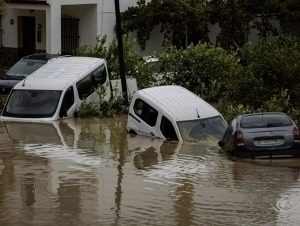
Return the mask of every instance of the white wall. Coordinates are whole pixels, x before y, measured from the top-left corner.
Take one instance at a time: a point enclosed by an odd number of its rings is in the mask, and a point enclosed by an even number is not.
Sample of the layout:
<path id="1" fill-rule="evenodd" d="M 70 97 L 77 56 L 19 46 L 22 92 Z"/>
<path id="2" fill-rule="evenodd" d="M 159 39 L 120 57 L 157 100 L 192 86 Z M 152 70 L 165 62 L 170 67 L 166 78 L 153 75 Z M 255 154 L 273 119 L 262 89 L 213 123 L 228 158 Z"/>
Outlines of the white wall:
<path id="1" fill-rule="evenodd" d="M 37 31 L 38 23 L 42 23 L 42 28 L 41 30 L 42 34 L 42 38 L 41 43 L 36 42 L 36 49 L 46 50 L 46 12 L 43 10 L 36 10 L 32 13 L 30 13 L 28 9 L 16 9 L 8 8 L 8 16 L 2 19 L 3 39 L 3 46 L 6 47 L 11 47 L 15 48 L 23 46 L 18 46 L 18 16 L 26 16 L 35 17 L 36 21 L 36 29 Z M 14 20 L 14 24 L 12 26 L 10 23 L 11 18 L 12 19 Z"/>
<path id="2" fill-rule="evenodd" d="M 115 9 L 115 4 L 113 0 L 101 0 L 103 1 L 99 1 L 98 8 L 98 23 L 97 28 L 98 34 L 102 36 L 106 34 L 107 36 L 107 40 L 109 41 L 113 39 L 116 35 L 114 28 L 116 24 Z M 154 52 L 154 51 L 158 51 L 162 50 L 163 34 L 159 33 L 160 27 L 155 27 L 152 32 L 151 35 L 151 39 L 147 41 L 146 47 L 145 51 L 141 52 L 139 47 L 137 46 L 136 50 L 143 56 L 148 55 Z M 137 1 L 138 0 L 121 0 L 120 3 L 120 11 L 122 12 L 128 9 L 128 7 L 135 6 Z M 136 36 L 135 31 L 132 35 L 132 38 L 136 38 Z M 147 0 L 148 3 L 151 0 Z"/>

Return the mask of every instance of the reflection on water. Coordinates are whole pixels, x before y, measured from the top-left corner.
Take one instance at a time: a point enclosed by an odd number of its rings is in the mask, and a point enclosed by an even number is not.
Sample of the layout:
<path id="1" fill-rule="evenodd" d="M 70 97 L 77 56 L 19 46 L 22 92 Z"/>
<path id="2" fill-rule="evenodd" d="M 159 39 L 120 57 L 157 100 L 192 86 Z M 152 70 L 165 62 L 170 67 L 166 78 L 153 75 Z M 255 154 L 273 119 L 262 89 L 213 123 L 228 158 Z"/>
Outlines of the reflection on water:
<path id="1" fill-rule="evenodd" d="M 47 124 L 5 122 L 0 128 L 0 225 L 148 225 L 256 225 L 260 224 L 283 225 L 298 225 L 300 221 L 298 207 L 300 203 L 299 175 L 300 159 L 252 160 L 242 160 L 228 159 L 226 155 L 219 152 L 216 143 L 168 143 L 161 140 L 140 136 L 133 136 L 126 133 L 126 119 L 71 119 Z"/>

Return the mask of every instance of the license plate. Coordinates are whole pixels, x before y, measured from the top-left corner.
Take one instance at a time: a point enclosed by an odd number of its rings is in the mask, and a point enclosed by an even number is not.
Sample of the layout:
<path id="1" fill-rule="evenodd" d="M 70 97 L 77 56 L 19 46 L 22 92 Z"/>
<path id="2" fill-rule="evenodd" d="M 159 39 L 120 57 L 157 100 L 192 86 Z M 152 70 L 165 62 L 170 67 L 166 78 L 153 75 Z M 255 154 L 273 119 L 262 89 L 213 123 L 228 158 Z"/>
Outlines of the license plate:
<path id="1" fill-rule="evenodd" d="M 260 140 L 260 144 L 275 144 L 279 143 L 279 139 L 272 139 L 268 140 Z"/>

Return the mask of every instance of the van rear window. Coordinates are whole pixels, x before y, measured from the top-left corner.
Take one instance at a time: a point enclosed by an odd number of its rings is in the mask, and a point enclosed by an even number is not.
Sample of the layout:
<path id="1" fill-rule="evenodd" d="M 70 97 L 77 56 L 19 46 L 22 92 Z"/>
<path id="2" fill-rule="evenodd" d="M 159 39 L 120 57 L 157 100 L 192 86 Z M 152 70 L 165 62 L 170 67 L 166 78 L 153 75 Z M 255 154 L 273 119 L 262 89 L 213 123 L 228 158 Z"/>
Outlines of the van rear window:
<path id="1" fill-rule="evenodd" d="M 292 125 L 292 121 L 285 115 L 281 114 L 256 114 L 258 115 L 254 115 L 244 116 L 241 121 L 241 127 L 244 128 L 262 128 L 266 127 L 283 126 L 288 126 Z"/>

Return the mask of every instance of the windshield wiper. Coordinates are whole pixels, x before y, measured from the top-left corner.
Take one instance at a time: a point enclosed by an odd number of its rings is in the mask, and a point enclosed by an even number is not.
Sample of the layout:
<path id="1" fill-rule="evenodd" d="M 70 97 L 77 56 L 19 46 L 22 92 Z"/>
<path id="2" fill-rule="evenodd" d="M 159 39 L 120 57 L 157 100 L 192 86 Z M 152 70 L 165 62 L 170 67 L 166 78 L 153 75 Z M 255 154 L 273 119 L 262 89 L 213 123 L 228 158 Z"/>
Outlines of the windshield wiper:
<path id="1" fill-rule="evenodd" d="M 282 125 L 282 123 L 269 123 L 268 122 L 267 127 L 272 127 L 275 126 L 273 127 L 280 126 Z"/>

